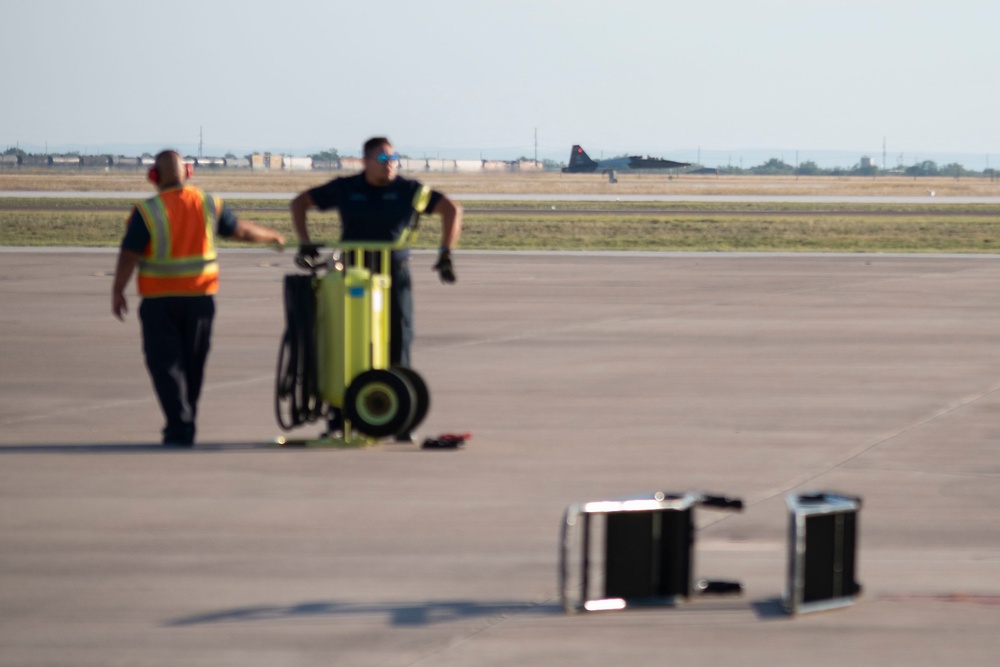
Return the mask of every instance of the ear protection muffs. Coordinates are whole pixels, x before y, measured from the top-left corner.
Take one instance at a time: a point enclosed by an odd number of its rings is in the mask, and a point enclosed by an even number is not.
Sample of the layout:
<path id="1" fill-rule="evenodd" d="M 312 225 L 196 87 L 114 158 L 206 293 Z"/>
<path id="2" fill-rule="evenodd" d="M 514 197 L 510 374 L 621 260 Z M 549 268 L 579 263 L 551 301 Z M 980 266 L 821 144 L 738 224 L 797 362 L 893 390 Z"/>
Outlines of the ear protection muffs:
<path id="1" fill-rule="evenodd" d="M 155 185 L 159 185 L 159 173 L 157 167 L 153 167 L 148 170 L 147 175 L 148 180 Z M 184 167 L 185 179 L 189 179 L 193 176 L 194 170 L 194 165 L 190 163 L 184 163 Z"/>

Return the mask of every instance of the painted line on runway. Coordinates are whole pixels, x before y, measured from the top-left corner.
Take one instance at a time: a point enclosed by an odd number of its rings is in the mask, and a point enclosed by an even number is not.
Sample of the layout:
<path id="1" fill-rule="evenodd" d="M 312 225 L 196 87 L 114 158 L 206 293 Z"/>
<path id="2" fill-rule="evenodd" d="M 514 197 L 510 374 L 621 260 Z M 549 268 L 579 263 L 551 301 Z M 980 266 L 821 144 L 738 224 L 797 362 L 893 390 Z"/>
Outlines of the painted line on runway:
<path id="1" fill-rule="evenodd" d="M 835 470 L 873 450 L 903 435 L 910 433 L 995 393 L 1000 391 L 1000 382 L 981 392 L 973 394 L 949 403 L 925 417 L 871 443 L 863 444 L 849 451 L 843 456 L 826 463 L 821 471 L 807 472 L 794 478 L 783 484 L 752 495 L 746 502 L 746 506 L 752 506 L 766 501 L 804 485 Z"/>
<path id="2" fill-rule="evenodd" d="M 64 415 L 127 407 L 143 404 L 156 401 L 155 394 L 152 392 L 143 398 L 121 399 L 116 399 L 84 404 L 76 407 L 64 408 L 59 408 L 59 414 Z M 259 383 L 265 381 L 269 383 L 274 383 L 274 375 L 259 375 L 242 379 L 211 383 L 206 383 L 203 387 L 203 394 L 205 389 L 212 390 L 221 389 Z M 51 412 L 46 412 L 38 414 L 31 414 L 10 418 L 0 419 L 0 426 L 9 426 L 51 419 Z"/>

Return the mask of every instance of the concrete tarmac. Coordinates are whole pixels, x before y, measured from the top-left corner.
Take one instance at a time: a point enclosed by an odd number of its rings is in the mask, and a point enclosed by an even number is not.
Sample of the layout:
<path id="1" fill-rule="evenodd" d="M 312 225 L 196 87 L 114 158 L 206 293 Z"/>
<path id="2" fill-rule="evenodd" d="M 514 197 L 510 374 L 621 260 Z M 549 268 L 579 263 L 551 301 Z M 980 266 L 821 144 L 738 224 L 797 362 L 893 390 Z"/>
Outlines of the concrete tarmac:
<path id="1" fill-rule="evenodd" d="M 194 450 L 167 450 L 158 444 L 162 420 L 142 359 L 136 297 L 124 325 L 109 313 L 114 251 L 55 251 L 0 253 L 0 666 L 88 666 L 570 665 L 995 665 L 1000 655 L 1000 390 L 1000 256 L 456 253 L 457 285 L 439 285 L 426 252 L 413 256 L 418 333 L 413 362 L 429 384 L 433 403 L 421 435 L 469 431 L 473 437 L 461 451 L 428 451 L 413 445 L 384 444 L 360 450 L 274 448 L 273 371 L 283 325 L 282 276 L 292 270 L 292 256 L 260 251 L 224 251 L 214 339 Z M 743 581 L 741 597 L 695 599 L 679 607 L 567 615 L 558 604 L 558 534 L 562 513 L 570 503 L 658 491 L 713 491 L 743 498 L 742 514 L 697 510 L 695 575 Z M 825 489 L 863 497 L 857 567 L 863 593 L 851 607 L 793 618 L 780 611 L 787 559 L 787 493 Z M 311 424 L 292 435 L 311 437 L 322 429 Z"/>

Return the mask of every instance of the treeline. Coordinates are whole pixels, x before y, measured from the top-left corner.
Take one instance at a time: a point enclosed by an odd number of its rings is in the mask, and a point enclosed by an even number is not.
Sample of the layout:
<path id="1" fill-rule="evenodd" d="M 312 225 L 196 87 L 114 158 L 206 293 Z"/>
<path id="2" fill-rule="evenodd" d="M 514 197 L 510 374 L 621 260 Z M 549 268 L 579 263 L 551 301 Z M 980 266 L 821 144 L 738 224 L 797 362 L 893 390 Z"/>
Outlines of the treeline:
<path id="1" fill-rule="evenodd" d="M 1000 177 L 1000 170 L 989 168 L 979 171 L 971 170 L 958 163 L 951 163 L 941 166 L 931 160 L 926 160 L 910 166 L 901 166 L 883 170 L 869 160 L 864 160 L 849 168 L 838 167 L 828 168 L 821 168 L 813 161 L 805 161 L 796 165 L 791 165 L 778 158 L 771 158 L 765 163 L 747 168 L 732 166 L 718 168 L 718 173 L 731 174 L 771 175 L 836 176 L 866 176 L 887 175 L 919 177 L 983 177 L 993 179 Z M 698 166 L 693 166 L 692 171 L 700 170 Z"/>

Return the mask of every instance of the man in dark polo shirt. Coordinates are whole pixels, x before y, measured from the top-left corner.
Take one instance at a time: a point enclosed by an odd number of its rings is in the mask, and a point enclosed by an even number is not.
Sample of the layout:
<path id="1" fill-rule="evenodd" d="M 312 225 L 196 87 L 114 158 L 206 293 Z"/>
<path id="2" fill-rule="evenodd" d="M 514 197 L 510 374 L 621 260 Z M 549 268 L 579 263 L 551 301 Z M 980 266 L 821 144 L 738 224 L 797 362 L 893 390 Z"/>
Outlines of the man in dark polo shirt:
<path id="1" fill-rule="evenodd" d="M 301 244 L 310 242 L 307 226 L 307 212 L 314 207 L 321 211 L 338 209 L 341 220 L 341 241 L 346 242 L 389 242 L 398 240 L 405 229 L 412 226 L 419 215 L 425 213 L 442 216 L 442 230 L 438 259 L 434 267 L 443 283 L 454 283 L 456 279 L 452 266 L 451 253 L 461 234 L 462 220 L 462 207 L 446 196 L 416 181 L 398 176 L 399 157 L 388 138 L 375 137 L 365 142 L 363 149 L 364 170 L 356 175 L 338 178 L 299 194 L 291 203 L 292 222 Z M 411 278 L 408 265 L 409 248 L 393 250 L 391 259 L 390 318 L 390 361 L 391 365 L 410 366 L 410 348 L 413 338 L 413 314 Z M 331 420 L 331 429 L 337 429 L 336 418 Z M 409 439 L 408 433 L 398 439 Z"/>

